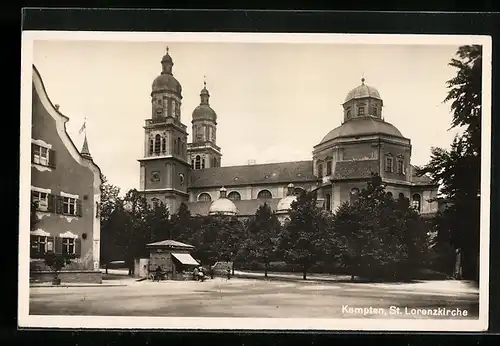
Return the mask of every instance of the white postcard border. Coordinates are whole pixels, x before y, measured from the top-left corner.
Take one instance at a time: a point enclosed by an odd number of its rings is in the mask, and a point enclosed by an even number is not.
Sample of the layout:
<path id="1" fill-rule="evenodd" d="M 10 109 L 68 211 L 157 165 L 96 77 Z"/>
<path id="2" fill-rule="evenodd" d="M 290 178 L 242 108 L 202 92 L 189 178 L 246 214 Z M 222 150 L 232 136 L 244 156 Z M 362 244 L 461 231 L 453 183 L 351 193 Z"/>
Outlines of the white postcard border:
<path id="1" fill-rule="evenodd" d="M 489 259 L 491 146 L 491 36 L 451 35 L 396 35 L 374 34 L 309 34 L 287 33 L 157 33 L 135 32 L 22 31 L 21 76 L 20 162 L 19 215 L 19 265 L 18 298 L 18 323 L 20 328 L 137 329 L 206 329 L 227 330 L 237 329 L 248 330 L 297 330 L 394 331 L 485 331 L 488 326 L 489 294 Z M 479 44 L 483 46 L 482 143 L 481 192 L 480 275 L 479 320 L 419 320 L 383 319 L 377 320 L 363 319 L 267 318 L 213 318 L 82 316 L 41 316 L 29 315 L 29 241 L 30 197 L 31 165 L 30 161 L 32 88 L 33 43 L 37 40 L 152 42 L 192 42 L 267 43 L 353 44 L 398 45 L 454 45 Z"/>

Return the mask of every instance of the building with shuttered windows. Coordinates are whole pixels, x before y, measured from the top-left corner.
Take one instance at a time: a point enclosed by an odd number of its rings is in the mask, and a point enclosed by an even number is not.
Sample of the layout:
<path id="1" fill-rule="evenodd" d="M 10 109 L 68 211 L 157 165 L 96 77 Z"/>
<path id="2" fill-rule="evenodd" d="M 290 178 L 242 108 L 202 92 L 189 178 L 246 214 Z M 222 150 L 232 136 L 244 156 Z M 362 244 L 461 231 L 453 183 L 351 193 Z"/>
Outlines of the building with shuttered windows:
<path id="1" fill-rule="evenodd" d="M 43 264 L 46 253 L 67 254 L 75 255 L 75 259 L 64 270 L 60 275 L 61 281 L 102 282 L 99 267 L 100 231 L 99 205 L 101 180 L 99 167 L 92 161 L 86 137 L 81 151 L 78 150 L 66 131 L 66 124 L 69 118 L 61 113 L 58 106 L 53 104 L 48 97 L 39 72 L 33 67 L 31 161 L 31 200 L 32 204 L 30 238 L 30 275 L 32 281 L 47 281 L 53 279 L 53 273 Z"/>

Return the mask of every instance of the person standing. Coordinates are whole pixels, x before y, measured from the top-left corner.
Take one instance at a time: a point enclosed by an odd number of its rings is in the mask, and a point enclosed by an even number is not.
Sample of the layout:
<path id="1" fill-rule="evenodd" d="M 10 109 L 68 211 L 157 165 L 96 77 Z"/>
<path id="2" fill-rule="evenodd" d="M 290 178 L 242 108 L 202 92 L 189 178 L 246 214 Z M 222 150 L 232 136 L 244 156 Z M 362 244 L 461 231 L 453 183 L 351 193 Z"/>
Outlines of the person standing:
<path id="1" fill-rule="evenodd" d="M 193 269 L 193 275 L 195 280 L 198 281 L 199 279 L 199 272 L 198 267 L 195 267 L 194 271 Z"/>

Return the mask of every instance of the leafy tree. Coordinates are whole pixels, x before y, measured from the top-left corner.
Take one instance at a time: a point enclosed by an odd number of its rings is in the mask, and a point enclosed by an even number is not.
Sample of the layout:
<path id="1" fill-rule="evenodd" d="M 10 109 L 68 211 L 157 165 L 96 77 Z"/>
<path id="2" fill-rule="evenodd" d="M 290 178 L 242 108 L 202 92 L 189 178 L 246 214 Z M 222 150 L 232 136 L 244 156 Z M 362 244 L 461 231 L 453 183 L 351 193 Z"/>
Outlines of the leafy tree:
<path id="1" fill-rule="evenodd" d="M 172 223 L 170 219 L 169 211 L 167 207 L 164 203 L 160 201 L 159 203 L 154 203 L 147 211 L 145 218 L 145 224 L 147 225 L 146 234 L 145 234 L 147 242 L 151 242 L 164 240 L 172 238 Z"/>
<path id="2" fill-rule="evenodd" d="M 147 229 L 148 229 L 146 216 L 148 212 L 148 204 L 145 196 L 139 193 L 135 188 L 127 192 L 124 198 L 123 203 L 124 215 L 122 216 L 123 228 L 118 237 L 118 243 L 125 255 L 125 261 L 129 269 L 129 273 L 131 276 L 134 272 L 134 260 L 135 258 L 147 255 L 146 249 L 145 247 L 149 240 Z"/>
<path id="3" fill-rule="evenodd" d="M 281 225 L 275 214 L 266 203 L 258 208 L 254 217 L 250 219 L 246 227 L 246 238 L 242 247 L 247 255 L 247 260 L 255 260 L 259 261 L 265 265 L 265 278 L 268 274 L 269 264 L 273 259 L 276 256 L 279 244 L 279 236 L 281 233 Z"/>
<path id="4" fill-rule="evenodd" d="M 356 201 L 342 204 L 335 215 L 333 227 L 336 232 L 336 245 L 339 250 L 339 260 L 351 270 L 352 279 L 355 275 L 372 278 L 389 276 L 394 278 L 413 273 L 424 258 L 427 244 L 424 223 L 417 211 L 410 207 L 408 199 L 401 199 L 395 200 L 387 195 L 379 177 L 374 175 L 365 188 L 361 191 Z"/>
<path id="5" fill-rule="evenodd" d="M 70 264 L 71 260 L 75 258 L 75 256 L 71 254 L 63 254 L 47 253 L 44 258 L 44 262 L 46 266 L 50 268 L 55 274 L 53 283 L 58 284 L 60 283 L 59 277 L 59 273 L 65 266 Z"/>
<path id="6" fill-rule="evenodd" d="M 456 58 L 452 58 L 449 65 L 457 69 L 457 76 L 447 81 L 448 95 L 443 102 L 451 102 L 452 119 L 450 128 L 461 128 L 463 133 L 455 137 L 450 149 L 432 148 L 430 163 L 418 169 L 418 175 L 429 174 L 434 182 L 442 186 L 439 198 L 446 200 L 449 204 L 437 220 L 436 226 L 441 234 L 438 239 L 442 241 L 448 241 L 456 248 L 462 251 L 463 278 L 478 280 L 479 274 L 478 270 L 480 211 L 480 202 L 479 198 L 480 188 L 481 146 L 482 47 L 478 45 L 459 46 Z"/>
<path id="7" fill-rule="evenodd" d="M 325 255 L 327 239 L 331 236 L 326 232 L 331 229 L 326 215 L 316 204 L 317 198 L 315 192 L 303 192 L 291 205 L 291 209 L 289 215 L 289 220 L 280 237 L 280 251 L 284 256 L 286 261 L 302 265 L 303 273 L 303 279 L 306 280 L 307 272 L 314 263 Z"/>
<path id="8" fill-rule="evenodd" d="M 171 238 L 193 245 L 194 238 L 196 229 L 196 219 L 192 216 L 190 211 L 185 203 L 181 203 L 178 210 L 176 214 L 172 215 L 172 227 Z"/>
<path id="9" fill-rule="evenodd" d="M 107 265 L 111 260 L 116 259 L 119 254 L 116 244 L 116 239 L 120 230 L 120 225 L 116 224 L 116 217 L 113 219 L 113 214 L 121 200 L 119 196 L 120 188 L 109 183 L 106 177 L 101 173 L 101 179 L 102 183 L 100 188 L 101 192 L 101 201 L 99 207 L 99 214 L 101 225 L 101 261 L 106 264 L 106 272 L 107 270 Z"/>

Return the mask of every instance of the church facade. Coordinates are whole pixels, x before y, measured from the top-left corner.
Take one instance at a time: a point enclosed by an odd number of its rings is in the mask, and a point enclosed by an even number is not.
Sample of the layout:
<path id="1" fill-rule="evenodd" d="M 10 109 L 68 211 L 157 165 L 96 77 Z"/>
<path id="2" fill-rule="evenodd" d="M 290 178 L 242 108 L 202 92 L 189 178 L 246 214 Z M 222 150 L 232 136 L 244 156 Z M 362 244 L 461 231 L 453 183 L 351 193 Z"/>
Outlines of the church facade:
<path id="1" fill-rule="evenodd" d="M 426 176 L 417 177 L 415 168 L 411 163 L 412 140 L 404 137 L 398 129 L 383 118 L 383 101 L 377 89 L 366 84 L 363 78 L 360 85 L 348 92 L 343 104 L 343 123 L 328 132 L 312 150 L 312 160 L 235 166 L 222 166 L 222 149 L 217 146 L 217 115 L 210 105 L 210 95 L 205 84 L 200 93 L 200 104 L 193 110 L 191 119 L 192 143 L 187 142 L 187 126 L 181 122 L 182 87 L 173 74 L 173 60 L 168 51 L 161 60 L 162 72 L 153 82 L 151 95 L 152 109 L 151 118 L 145 120 L 144 157 L 140 158 L 140 191 L 145 194 L 149 203 L 164 202 L 173 214 L 184 201 L 193 215 L 208 215 L 214 213 L 226 213 L 219 208 L 224 204 L 228 214 L 244 217 L 253 216 L 259 206 L 266 203 L 280 215 L 285 214 L 293 195 L 303 191 L 317 191 L 319 205 L 332 213 L 344 202 L 355 199 L 373 173 L 381 177 L 387 192 L 395 198 L 406 197 L 423 216 L 432 216 L 438 211 L 438 203 L 431 200 L 437 196 L 438 187 Z"/>

